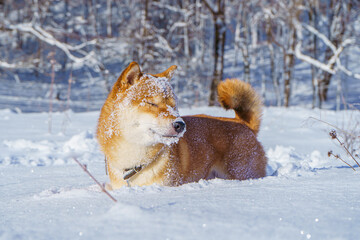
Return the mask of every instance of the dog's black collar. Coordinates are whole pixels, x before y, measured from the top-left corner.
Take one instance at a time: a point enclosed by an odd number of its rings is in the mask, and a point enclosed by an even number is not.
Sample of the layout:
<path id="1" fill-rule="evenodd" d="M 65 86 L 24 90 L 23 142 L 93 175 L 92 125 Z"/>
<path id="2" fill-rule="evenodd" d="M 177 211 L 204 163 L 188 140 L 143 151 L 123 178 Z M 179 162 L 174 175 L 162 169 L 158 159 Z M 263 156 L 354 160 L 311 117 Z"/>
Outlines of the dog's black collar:
<path id="1" fill-rule="evenodd" d="M 143 169 L 144 165 L 139 165 L 141 166 L 136 166 L 133 168 L 129 168 L 124 170 L 124 172 L 123 179 L 126 180 L 127 180 L 139 172 Z"/>

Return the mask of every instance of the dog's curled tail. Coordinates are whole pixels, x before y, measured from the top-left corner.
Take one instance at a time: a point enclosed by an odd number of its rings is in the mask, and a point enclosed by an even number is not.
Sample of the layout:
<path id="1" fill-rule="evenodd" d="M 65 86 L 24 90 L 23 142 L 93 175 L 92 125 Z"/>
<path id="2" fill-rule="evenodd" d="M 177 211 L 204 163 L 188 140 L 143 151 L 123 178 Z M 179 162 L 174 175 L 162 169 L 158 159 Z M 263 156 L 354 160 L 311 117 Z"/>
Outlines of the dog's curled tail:
<path id="1" fill-rule="evenodd" d="M 236 114 L 236 118 L 242 120 L 256 135 L 258 132 L 260 127 L 262 111 L 262 100 L 251 86 L 250 84 L 244 82 L 237 79 L 227 79 L 219 84 L 217 89 L 218 91 L 218 99 L 221 105 L 226 109 L 233 109 Z"/>

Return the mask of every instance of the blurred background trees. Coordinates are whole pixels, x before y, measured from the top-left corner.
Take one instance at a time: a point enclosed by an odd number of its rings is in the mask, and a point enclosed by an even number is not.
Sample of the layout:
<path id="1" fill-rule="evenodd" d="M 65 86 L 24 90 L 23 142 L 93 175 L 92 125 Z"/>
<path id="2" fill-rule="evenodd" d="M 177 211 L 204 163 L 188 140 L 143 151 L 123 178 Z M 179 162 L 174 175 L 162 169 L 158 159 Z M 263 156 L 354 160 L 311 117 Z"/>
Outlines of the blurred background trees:
<path id="1" fill-rule="evenodd" d="M 113 83 L 129 62 L 138 61 L 144 71 L 152 73 L 160 72 L 174 64 L 179 66 L 173 85 L 182 106 L 216 105 L 216 85 L 225 78 L 239 78 L 254 85 L 261 93 L 267 105 L 286 106 L 302 104 L 309 107 L 327 107 L 340 109 L 348 102 L 359 102 L 359 92 L 355 88 L 360 86 L 360 71 L 357 66 L 360 59 L 359 37 L 360 31 L 360 2 L 356 0 L 167 0 L 67 0 L 60 1 L 33 0 L 0 0 L 0 84 L 0 107 L 17 102 L 20 97 L 28 97 L 29 106 L 23 103 L 18 107 L 25 109 L 41 110 L 50 96 L 54 101 L 54 109 L 62 110 L 68 107 L 78 111 L 99 109 Z M 50 93 L 51 75 L 55 75 L 54 94 Z M 20 90 L 1 90 L 5 87 L 19 86 Z"/>

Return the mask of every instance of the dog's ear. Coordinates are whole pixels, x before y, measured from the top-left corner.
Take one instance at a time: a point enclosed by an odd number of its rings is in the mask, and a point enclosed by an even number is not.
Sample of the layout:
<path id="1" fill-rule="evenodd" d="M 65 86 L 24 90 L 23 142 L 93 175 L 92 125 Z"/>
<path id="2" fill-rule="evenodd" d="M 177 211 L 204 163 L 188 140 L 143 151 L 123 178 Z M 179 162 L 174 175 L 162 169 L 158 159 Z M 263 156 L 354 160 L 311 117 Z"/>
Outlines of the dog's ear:
<path id="1" fill-rule="evenodd" d="M 161 73 L 157 74 L 153 74 L 153 76 L 158 77 L 165 77 L 169 79 L 169 81 L 172 77 L 174 73 L 177 68 L 177 66 L 175 65 L 173 65 L 170 67 L 165 71 Z"/>
<path id="2" fill-rule="evenodd" d="M 137 62 L 131 62 L 128 67 L 124 70 L 120 77 L 121 77 L 121 80 L 122 84 L 127 85 L 132 85 L 140 78 L 142 74 L 140 70 L 140 68 Z"/>

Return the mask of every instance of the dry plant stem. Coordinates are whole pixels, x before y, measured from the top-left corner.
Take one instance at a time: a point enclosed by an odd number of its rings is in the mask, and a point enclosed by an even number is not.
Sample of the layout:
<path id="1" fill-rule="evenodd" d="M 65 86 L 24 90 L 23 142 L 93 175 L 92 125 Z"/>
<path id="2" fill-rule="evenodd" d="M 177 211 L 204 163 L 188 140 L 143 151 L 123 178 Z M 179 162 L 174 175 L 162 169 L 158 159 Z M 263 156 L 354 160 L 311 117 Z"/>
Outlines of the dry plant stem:
<path id="1" fill-rule="evenodd" d="M 52 118 L 53 100 L 53 89 L 55 78 L 55 64 L 56 62 L 54 58 L 55 53 L 53 52 L 51 52 L 48 57 L 49 58 L 51 58 L 50 62 L 51 64 L 51 79 L 50 92 L 49 101 L 50 99 L 49 109 L 49 113 L 48 128 L 48 132 L 51 133 L 52 131 Z"/>
<path id="2" fill-rule="evenodd" d="M 357 137 L 353 134 L 349 132 L 339 128 L 340 127 L 338 127 L 327 122 L 317 118 L 313 117 L 309 117 L 309 119 L 312 119 L 323 123 L 328 125 L 329 126 L 333 127 L 333 128 L 337 129 L 337 130 L 349 135 L 350 136 L 352 136 L 356 138 Z"/>
<path id="3" fill-rule="evenodd" d="M 338 155 L 335 155 L 331 152 L 327 153 L 330 155 L 331 155 L 340 160 L 346 164 L 350 167 L 355 171 L 356 171 L 354 167 L 353 167 L 345 161 Z"/>
<path id="4" fill-rule="evenodd" d="M 356 163 L 360 168 L 360 164 L 359 163 L 354 157 L 343 143 L 339 140 L 337 136 L 335 136 L 335 138 L 339 143 L 346 151 Z"/>
<path id="5" fill-rule="evenodd" d="M 64 117 L 62 125 L 62 131 L 65 135 L 66 127 L 66 120 L 70 121 L 70 117 L 68 116 L 67 111 L 68 110 L 70 109 L 70 100 L 71 90 L 71 86 L 73 81 L 72 80 L 72 66 L 71 68 L 70 75 L 68 81 L 67 99 L 66 107 L 64 113 Z"/>
<path id="6" fill-rule="evenodd" d="M 116 203 L 117 201 L 105 188 L 102 184 L 98 181 L 97 180 L 87 169 L 86 165 L 85 165 L 81 163 L 80 163 L 74 156 L 73 159 L 87 174 L 92 178 L 105 194 L 109 197 Z"/>
<path id="7" fill-rule="evenodd" d="M 67 97 L 66 109 L 67 111 L 70 107 L 70 100 L 71 90 L 71 86 L 73 81 L 72 80 L 72 68 L 70 74 L 68 81 L 68 84 Z"/>
<path id="8" fill-rule="evenodd" d="M 360 109 L 355 106 L 360 106 L 360 103 L 352 103 L 354 104 L 347 103 L 353 110 L 360 111 Z"/>

